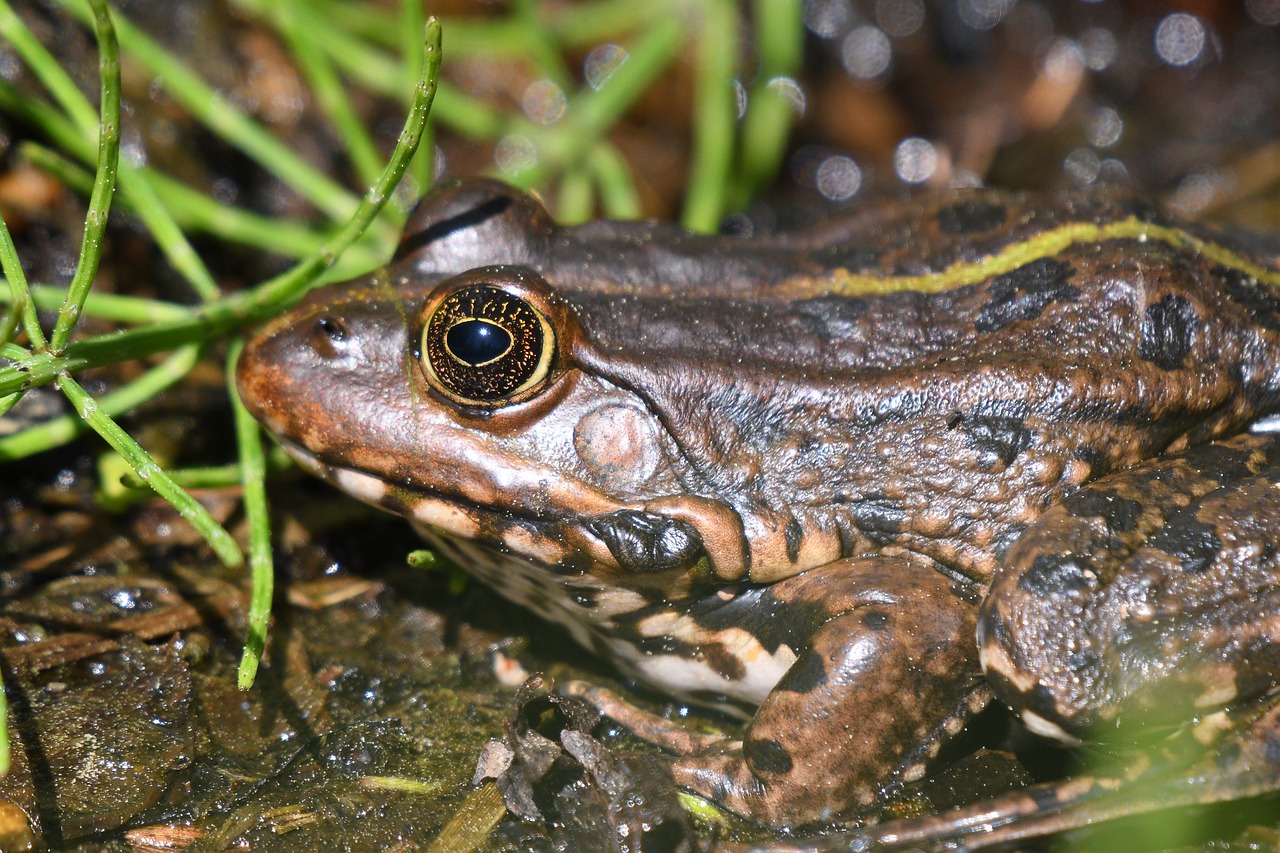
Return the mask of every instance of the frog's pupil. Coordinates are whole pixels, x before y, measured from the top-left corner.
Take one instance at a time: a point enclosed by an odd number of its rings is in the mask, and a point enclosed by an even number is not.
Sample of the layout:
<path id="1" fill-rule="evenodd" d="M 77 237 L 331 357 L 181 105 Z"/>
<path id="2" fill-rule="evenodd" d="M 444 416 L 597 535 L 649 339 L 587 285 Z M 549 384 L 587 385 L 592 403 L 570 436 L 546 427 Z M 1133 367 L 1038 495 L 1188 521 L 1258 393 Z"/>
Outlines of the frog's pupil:
<path id="1" fill-rule="evenodd" d="M 457 323 L 450 328 L 446 335 L 446 347 L 457 359 L 474 366 L 490 362 L 506 353 L 512 345 L 512 336 L 508 331 L 492 323 L 476 319 L 470 319 Z"/>

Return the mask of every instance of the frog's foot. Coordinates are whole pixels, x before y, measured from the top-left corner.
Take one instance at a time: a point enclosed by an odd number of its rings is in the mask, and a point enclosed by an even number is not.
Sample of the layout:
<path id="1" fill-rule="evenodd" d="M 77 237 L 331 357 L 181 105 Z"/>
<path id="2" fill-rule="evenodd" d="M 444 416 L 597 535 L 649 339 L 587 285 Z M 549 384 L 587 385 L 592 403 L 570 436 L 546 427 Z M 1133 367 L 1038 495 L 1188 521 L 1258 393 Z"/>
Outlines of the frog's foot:
<path id="1" fill-rule="evenodd" d="M 1231 714 L 1219 711 L 1161 745 L 1158 754 L 1146 753 L 1129 762 L 1123 773 L 1111 775 L 1086 775 L 1063 781 L 1040 784 L 940 814 L 902 820 L 835 837 L 809 851 L 844 851 L 930 847 L 944 844 L 948 850 L 971 850 L 1019 842 L 1147 812 L 1242 799 L 1280 790 L 1280 764 L 1275 757 L 1280 745 L 1280 701 L 1273 697 Z M 1200 758 L 1190 763 L 1177 761 L 1190 747 Z"/>
<path id="2" fill-rule="evenodd" d="M 1021 713 L 1030 730 L 1070 742 L 1103 724 L 1141 719 L 1145 725 L 1181 722 L 1225 706 L 1267 694 L 1280 686 L 1280 552 L 1274 537 L 1280 526 L 1280 436 L 1246 435 L 1167 456 L 1100 479 L 1076 492 L 1039 519 L 1009 551 L 979 616 L 979 640 L 984 668 L 998 695 Z"/>
<path id="3" fill-rule="evenodd" d="M 716 750 L 733 741 L 723 736 L 698 733 L 680 724 L 637 707 L 610 690 L 581 681 L 575 680 L 565 684 L 559 689 L 562 693 L 586 700 L 604 716 L 623 726 L 635 736 L 678 756 L 693 756 Z"/>
<path id="4" fill-rule="evenodd" d="M 897 785 L 919 778 L 947 736 L 956 733 L 989 696 L 977 670 L 973 641 L 974 610 L 963 591 L 921 561 L 884 557 L 847 559 L 770 586 L 779 620 L 794 620 L 793 626 L 769 625 L 777 633 L 790 631 L 798 657 L 761 704 L 742 741 L 681 733 L 670 723 L 597 701 L 605 713 L 645 737 L 678 753 L 672 764 L 676 782 L 736 813 L 770 825 L 800 825 L 833 819 L 852 806 L 868 806 Z"/>

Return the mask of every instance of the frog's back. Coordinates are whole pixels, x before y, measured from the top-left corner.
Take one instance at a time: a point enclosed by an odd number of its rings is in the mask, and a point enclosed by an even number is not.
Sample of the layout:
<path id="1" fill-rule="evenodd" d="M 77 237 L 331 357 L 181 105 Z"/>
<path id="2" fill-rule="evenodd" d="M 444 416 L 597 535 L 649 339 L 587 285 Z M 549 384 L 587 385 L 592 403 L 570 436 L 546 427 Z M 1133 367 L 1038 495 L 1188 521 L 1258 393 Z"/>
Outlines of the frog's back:
<path id="1" fill-rule="evenodd" d="M 766 246 L 804 252 L 812 267 L 798 263 L 751 294 L 721 279 L 672 301 L 667 288 L 619 288 L 583 282 L 569 296 L 593 345 L 593 370 L 641 393 L 666 422 L 682 425 L 681 444 L 694 488 L 733 495 L 742 503 L 771 508 L 806 531 L 835 531 L 845 555 L 870 549 L 920 551 L 975 577 L 986 578 L 1009 543 L 1044 509 L 1088 480 L 1158 454 L 1235 433 L 1280 408 L 1280 278 L 1268 258 L 1156 219 L 1151 211 L 1124 195 L 1065 195 L 1039 199 L 984 192 L 933 199 L 933 210 L 891 210 L 871 223 L 834 221 Z M 886 240 L 877 254 L 859 249 L 855 241 L 878 236 Z M 913 241 L 934 254 L 908 256 Z M 840 265 L 856 257 L 860 269 Z"/>
<path id="2" fill-rule="evenodd" d="M 774 581 L 840 556 L 871 551 L 924 553 L 968 576 L 985 581 L 1008 545 L 1045 509 L 1088 480 L 1170 450 L 1235 432 L 1276 409 L 1280 398 L 1280 277 L 1275 258 L 1176 225 L 1126 194 L 1110 192 L 1035 196 L 969 190 L 847 211 L 790 234 L 751 238 L 693 235 L 659 223 L 598 222 L 576 227 L 558 227 L 534 199 L 492 182 L 478 181 L 433 192 L 407 230 L 400 261 L 387 275 L 407 305 L 394 316 L 419 317 L 428 294 L 490 276 L 497 282 L 533 276 L 569 317 L 552 375 L 574 377 L 546 387 L 627 399 L 626 418 L 643 424 L 660 477 L 597 477 L 609 500 L 643 504 L 670 487 L 686 499 L 713 503 L 742 520 L 751 580 Z M 584 427 L 552 394 L 497 421 L 531 427 L 580 442 Z M 596 482 L 572 453 L 564 453 L 569 477 Z M 451 430 L 467 420 L 448 411 L 438 419 Z"/>

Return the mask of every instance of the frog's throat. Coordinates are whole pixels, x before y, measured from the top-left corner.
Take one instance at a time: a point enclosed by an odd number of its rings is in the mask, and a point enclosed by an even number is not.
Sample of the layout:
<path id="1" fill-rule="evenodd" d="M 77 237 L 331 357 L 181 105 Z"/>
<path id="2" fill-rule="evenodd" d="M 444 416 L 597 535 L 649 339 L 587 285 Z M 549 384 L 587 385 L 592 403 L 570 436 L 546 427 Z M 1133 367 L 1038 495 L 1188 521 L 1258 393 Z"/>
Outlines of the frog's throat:
<path id="1" fill-rule="evenodd" d="M 376 475 L 326 461 L 299 444 L 278 436 L 277 441 L 304 469 L 363 502 L 384 509 L 455 538 L 472 541 L 537 562 L 558 573 L 604 570 L 624 574 L 644 574 L 663 571 L 690 571 L 704 566 L 721 581 L 738 581 L 747 577 L 750 559 L 742 519 L 732 508 L 715 501 L 693 496 L 672 496 L 631 504 L 617 502 L 614 511 L 556 518 L 525 516 L 511 510 L 491 508 L 446 492 L 420 489 L 388 481 Z"/>

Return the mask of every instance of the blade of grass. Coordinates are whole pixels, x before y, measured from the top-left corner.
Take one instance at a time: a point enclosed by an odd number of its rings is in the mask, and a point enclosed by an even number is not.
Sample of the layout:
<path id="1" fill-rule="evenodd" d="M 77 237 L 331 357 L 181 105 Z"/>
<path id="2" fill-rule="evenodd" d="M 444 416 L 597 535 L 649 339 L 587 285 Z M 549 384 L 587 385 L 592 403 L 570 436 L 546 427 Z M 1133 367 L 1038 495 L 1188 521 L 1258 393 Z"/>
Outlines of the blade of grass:
<path id="1" fill-rule="evenodd" d="M 603 208 L 606 215 L 611 218 L 634 219 L 641 215 L 642 209 L 638 194 L 626 160 L 612 145 L 595 147 L 590 158 L 590 167 L 599 187 Z"/>
<path id="2" fill-rule="evenodd" d="M 11 367 L 0 367 L 0 397 L 49 382 L 61 374 L 95 366 L 142 357 L 197 341 L 213 339 L 278 312 L 301 296 L 364 231 L 383 206 L 403 174 L 420 140 L 436 91 L 440 60 L 440 25 L 433 17 L 427 22 L 423 70 L 396 146 L 379 182 L 367 192 L 351 218 L 318 252 L 253 290 L 229 296 L 190 312 L 191 316 L 137 329 L 129 329 L 71 343 L 63 354 L 31 353 L 21 348 L 0 348 L 0 353 L 15 362 Z"/>
<path id="3" fill-rule="evenodd" d="M 106 416 L 114 417 L 133 409 L 180 381 L 193 369 L 200 357 L 201 347 L 197 344 L 190 344 L 178 349 L 160 364 L 152 368 L 136 379 L 105 395 L 97 401 L 98 410 Z M 85 432 L 86 423 L 75 415 L 65 415 L 48 419 L 36 425 L 0 438 L 0 462 L 22 458 L 66 444 Z"/>
<path id="4" fill-rule="evenodd" d="M 0 345 L 8 345 L 20 323 L 27 329 L 29 338 L 36 340 L 31 334 L 31 330 L 39 331 L 38 320 L 29 296 L 29 286 L 9 230 L 1 217 L 0 220 L 0 267 L 8 281 L 10 306 L 0 327 Z"/>
<path id="5" fill-rule="evenodd" d="M 52 351 L 61 352 L 66 346 L 97 272 L 107 220 L 115 187 L 120 138 L 120 71 L 118 46 L 110 15 L 105 0 L 88 0 L 94 12 L 94 26 L 100 53 L 100 118 L 98 134 L 98 164 L 87 213 L 78 264 L 49 341 Z"/>
<path id="6" fill-rule="evenodd" d="M 366 185 L 375 182 L 381 170 L 381 158 L 364 124 L 359 118 L 328 56 L 314 45 L 309 34 L 318 27 L 327 25 L 308 4 L 290 3 L 273 3 L 271 18 L 283 35 L 293 57 L 298 64 L 323 111 L 338 132 L 338 137 L 346 147 L 359 180 Z"/>
<path id="7" fill-rule="evenodd" d="M 236 363 L 243 348 L 243 341 L 238 339 L 233 344 L 228 355 L 226 373 L 240 460 L 240 475 L 244 508 L 249 526 L 249 562 L 251 577 L 251 595 L 248 613 L 246 639 L 238 667 L 237 682 L 240 690 L 247 690 L 253 684 L 265 645 L 272 601 L 274 574 L 271 541 L 270 516 L 265 487 L 265 462 L 260 429 L 256 421 L 240 401 L 235 384 Z"/>
<path id="8" fill-rule="evenodd" d="M 633 106 L 674 59 L 684 39 L 686 23 L 677 16 L 659 20 L 632 45 L 629 56 L 598 90 L 584 89 L 570 96 L 565 121 L 551 128 L 539 128 L 531 122 L 520 122 L 519 131 L 533 140 L 539 149 L 540 159 L 534 167 L 509 177 L 516 185 L 531 186 L 543 182 L 551 172 L 580 162 L 627 110 Z"/>
<path id="9" fill-rule="evenodd" d="M 303 257 L 318 250 L 326 237 L 310 225 L 284 221 L 225 204 L 175 179 L 146 167 L 134 168 L 120 162 L 120 180 L 124 190 L 121 202 L 141 217 L 149 230 L 153 230 L 153 219 L 139 209 L 134 186 L 128 182 L 135 171 L 139 180 L 152 191 L 160 206 L 169 212 L 177 229 L 204 233 L 229 241 L 274 252 L 289 257 Z M 23 142 L 19 148 L 20 155 L 36 166 L 51 173 L 61 182 L 87 195 L 92 185 L 92 176 L 80 166 L 54 151 L 31 142 Z M 69 149 L 76 143 L 67 144 L 68 137 L 77 138 L 73 129 L 65 121 L 58 130 L 58 117 L 50 117 L 41 126 L 59 144 Z M 378 264 L 379 254 L 356 246 L 345 260 L 350 269 L 368 269 Z M 210 278 L 211 292 L 196 285 L 192 275 L 179 268 L 172 252 L 161 248 L 202 297 L 217 296 L 217 289 Z M 0 82 L 0 109 L 12 113 L 9 97 L 14 93 Z"/>
<path id="10" fill-rule="evenodd" d="M 8 9 L 7 0 L 0 0 L 0 33 L 13 43 L 19 54 L 54 97 L 69 118 L 64 118 L 39 101 L 23 95 L 6 83 L 0 82 L 0 108 L 15 113 L 50 133 L 65 148 L 86 163 L 96 163 L 100 146 L 99 121 L 88 101 L 75 86 L 73 81 L 16 16 L 3 17 L 3 12 Z M 169 261 L 204 299 L 216 298 L 218 289 L 207 269 L 169 214 L 154 196 L 147 184 L 136 177 L 136 170 L 119 163 L 121 188 Z"/>
<path id="11" fill-rule="evenodd" d="M 77 126 L 87 133 L 96 132 L 98 117 L 70 77 L 60 66 L 57 60 L 40 42 L 13 10 L 7 0 L 0 0 L 0 35 L 26 64 Z"/>
<path id="12" fill-rule="evenodd" d="M 679 14 L 674 2 L 636 2 L 632 0 L 596 0 L 559 7 L 549 4 L 539 4 L 539 13 L 546 28 L 568 49 L 589 47 L 625 36 L 661 18 Z M 522 35 L 511 19 L 486 19 L 450 17 L 441 21 L 449 34 L 450 54 L 455 57 L 523 52 Z M 322 8 L 343 30 L 387 47 L 395 47 L 397 21 L 389 14 L 338 0 L 313 0 L 315 5 Z M 267 0 L 238 0 L 238 6 L 258 7 Z"/>
<path id="13" fill-rule="evenodd" d="M 171 504 L 199 532 L 222 562 L 230 568 L 243 566 L 243 556 L 230 535 L 190 494 L 176 485 L 143 448 L 112 419 L 99 409 L 98 403 L 72 378 L 64 375 L 57 377 L 56 384 L 72 403 L 81 418 L 129 463 L 130 467 L 162 497 Z"/>
<path id="14" fill-rule="evenodd" d="M 794 84 L 803 59 L 804 29 L 801 0 L 754 0 L 755 43 L 760 59 L 759 74 L 750 89 L 741 132 L 741 160 L 731 205 L 736 208 L 746 205 L 778 172 L 798 109 L 784 87 Z"/>
<path id="15" fill-rule="evenodd" d="M 124 16 L 117 14 L 115 21 L 121 43 L 133 58 L 143 65 L 176 101 L 213 132 L 257 162 L 297 193 L 333 219 L 342 220 L 349 218 L 358 203 L 357 199 L 337 182 L 305 163 L 287 146 L 247 116 L 191 71 L 176 57 L 147 36 Z M 83 21 L 87 16 L 84 0 L 57 0 Z"/>
<path id="16" fill-rule="evenodd" d="M 241 470 L 238 462 L 231 464 L 214 466 L 167 469 L 174 482 L 186 489 L 215 489 L 239 485 L 241 481 Z M 266 470 L 268 474 L 289 470 L 293 464 L 291 459 L 283 449 L 273 445 L 266 450 Z M 130 472 L 122 478 L 122 486 L 131 489 L 145 488 L 146 484 Z"/>
<path id="17" fill-rule="evenodd" d="M 416 41 L 416 34 L 423 33 L 426 21 L 424 4 L 418 0 L 400 0 L 400 15 L 402 38 L 399 50 L 401 61 L 403 84 L 402 91 L 406 93 L 412 92 L 413 84 L 421 74 L 422 56 Z M 408 179 L 397 188 L 398 194 L 409 197 L 404 205 L 407 209 L 434 183 L 436 160 L 432 126 L 428 124 L 424 131 L 424 138 L 408 168 Z"/>
<path id="18" fill-rule="evenodd" d="M 556 219 L 565 224 L 574 224 L 588 219 L 592 215 L 593 199 L 593 189 L 590 176 L 586 171 L 579 169 L 571 169 L 562 177 L 556 195 L 558 202 L 556 209 Z"/>
<path id="19" fill-rule="evenodd" d="M 734 70 L 739 49 L 736 7 L 730 0 L 701 0 L 703 18 L 700 23 L 698 57 L 695 77 L 693 151 L 682 223 L 689 229 L 710 233 L 715 231 L 726 208 L 728 181 L 733 154 L 736 102 Z"/>
<path id="20" fill-rule="evenodd" d="M 320 273 L 333 265 L 335 257 L 341 254 L 361 235 L 385 204 L 402 177 L 420 142 L 436 94 L 441 58 L 441 28 L 438 20 L 432 16 L 426 21 L 423 70 L 415 89 L 404 125 L 390 159 L 379 180 L 366 194 L 347 224 L 328 241 L 320 252 L 248 293 L 226 299 L 221 310 L 208 312 L 215 322 L 224 322 L 223 317 L 249 319 L 265 317 L 301 297 Z"/>
<path id="21" fill-rule="evenodd" d="M 90 292 L 81 314 L 109 321 L 139 325 L 179 320 L 190 317 L 193 309 L 172 303 L 154 299 L 117 294 Z M 50 285 L 31 285 L 30 298 L 38 310 L 56 310 L 63 300 L 63 289 Z"/>

